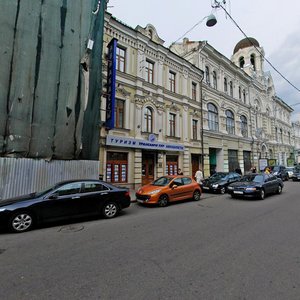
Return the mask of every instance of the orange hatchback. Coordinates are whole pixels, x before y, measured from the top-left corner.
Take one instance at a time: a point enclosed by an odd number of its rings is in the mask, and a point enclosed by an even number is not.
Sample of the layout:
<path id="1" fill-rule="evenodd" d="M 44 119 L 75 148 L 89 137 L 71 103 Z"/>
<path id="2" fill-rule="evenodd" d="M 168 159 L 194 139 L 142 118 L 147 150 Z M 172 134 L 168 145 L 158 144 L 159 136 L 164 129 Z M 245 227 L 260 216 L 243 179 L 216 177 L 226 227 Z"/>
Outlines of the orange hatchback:
<path id="1" fill-rule="evenodd" d="M 178 201 L 188 199 L 200 200 L 201 192 L 200 186 L 192 177 L 180 175 L 174 176 L 163 176 L 157 179 L 151 183 L 143 186 L 136 192 L 136 198 L 137 202 L 145 204 L 157 204 L 160 206 L 166 206 L 170 202 Z"/>

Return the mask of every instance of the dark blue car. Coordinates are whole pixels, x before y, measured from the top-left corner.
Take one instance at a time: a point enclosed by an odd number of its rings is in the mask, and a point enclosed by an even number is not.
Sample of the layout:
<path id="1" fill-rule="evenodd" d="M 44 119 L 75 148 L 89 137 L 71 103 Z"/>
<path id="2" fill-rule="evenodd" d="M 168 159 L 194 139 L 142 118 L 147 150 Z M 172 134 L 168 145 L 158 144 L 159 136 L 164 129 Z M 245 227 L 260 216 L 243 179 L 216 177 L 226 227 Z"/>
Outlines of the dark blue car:
<path id="1" fill-rule="evenodd" d="M 229 194 L 234 198 L 240 197 L 244 197 L 264 199 L 266 195 L 273 194 L 278 193 L 276 194 L 281 194 L 284 185 L 282 180 L 274 175 L 270 174 L 261 173 L 259 174 L 250 174 L 243 176 L 241 180 L 237 182 L 230 184 L 227 189 Z"/>

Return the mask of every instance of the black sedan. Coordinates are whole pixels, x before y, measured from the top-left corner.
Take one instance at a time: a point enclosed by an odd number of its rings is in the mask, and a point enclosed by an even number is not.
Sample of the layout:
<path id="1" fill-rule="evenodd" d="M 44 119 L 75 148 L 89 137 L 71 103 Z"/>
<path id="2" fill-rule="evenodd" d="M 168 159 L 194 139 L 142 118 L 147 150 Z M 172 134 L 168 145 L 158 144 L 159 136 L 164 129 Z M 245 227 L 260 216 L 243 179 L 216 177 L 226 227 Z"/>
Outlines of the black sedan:
<path id="1" fill-rule="evenodd" d="M 106 218 L 112 218 L 116 216 L 120 210 L 130 206 L 130 198 L 129 191 L 125 188 L 120 188 L 102 181 L 96 180 L 73 180 L 61 182 L 46 190 L 41 192 L 4 200 L 0 200 L 0 226 L 7 228 L 14 232 L 23 232 L 28 230 L 37 224 L 49 221 L 54 221 L 68 219 L 75 217 L 89 216 L 94 215 L 101 215 Z"/>
<path id="2" fill-rule="evenodd" d="M 260 173 L 262 174 L 249 174 L 242 177 L 241 181 L 233 183 L 228 186 L 228 193 L 230 193 L 233 198 L 240 197 L 246 197 L 264 199 L 266 195 L 271 194 L 281 194 L 284 185 L 282 180 L 274 175 L 270 174 Z"/>
<path id="3" fill-rule="evenodd" d="M 235 172 L 218 172 L 206 179 L 200 184 L 203 192 L 215 192 L 223 194 L 227 191 L 227 187 L 229 184 L 234 182 L 240 180 L 241 176 L 241 175 Z"/>

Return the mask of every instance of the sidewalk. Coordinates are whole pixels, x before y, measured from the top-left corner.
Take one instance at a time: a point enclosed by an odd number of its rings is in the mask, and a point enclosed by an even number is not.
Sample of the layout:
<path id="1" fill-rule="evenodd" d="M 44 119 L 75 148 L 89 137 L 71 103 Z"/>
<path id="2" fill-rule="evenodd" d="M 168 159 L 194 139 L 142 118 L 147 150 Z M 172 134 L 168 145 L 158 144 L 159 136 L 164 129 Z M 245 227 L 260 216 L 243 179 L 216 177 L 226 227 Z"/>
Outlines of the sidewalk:
<path id="1" fill-rule="evenodd" d="M 135 196 L 136 190 L 132 189 L 129 189 L 131 200 L 131 202 L 136 202 L 136 194 Z"/>

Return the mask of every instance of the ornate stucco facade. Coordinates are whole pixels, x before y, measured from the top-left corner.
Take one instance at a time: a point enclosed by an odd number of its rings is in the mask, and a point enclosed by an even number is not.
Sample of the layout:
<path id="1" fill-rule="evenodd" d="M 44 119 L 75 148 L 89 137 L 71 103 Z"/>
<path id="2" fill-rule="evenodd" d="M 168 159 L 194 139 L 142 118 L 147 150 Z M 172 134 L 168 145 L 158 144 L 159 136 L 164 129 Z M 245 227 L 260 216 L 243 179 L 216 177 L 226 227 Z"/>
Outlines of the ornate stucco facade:
<path id="1" fill-rule="evenodd" d="M 158 35 L 155 28 L 150 24 L 143 28 L 139 26 L 132 28 L 121 22 L 109 14 L 105 15 L 104 52 L 108 53 L 106 47 L 113 38 L 118 39 L 117 62 L 115 126 L 112 130 L 105 127 L 106 98 L 104 93 L 101 102 L 100 153 L 99 157 L 101 174 L 105 180 L 115 183 L 122 184 L 135 189 L 141 185 L 162 175 L 176 173 L 179 167 L 186 174 L 193 175 L 199 167 L 203 167 L 204 175 L 208 176 L 213 171 L 228 171 L 240 167 L 243 172 L 248 172 L 252 164 L 258 165 L 259 158 L 274 158 L 278 164 L 286 164 L 286 160 L 293 152 L 293 137 L 290 116 L 292 109 L 276 95 L 271 75 L 263 71 L 263 58 L 256 48 L 246 47 L 235 50 L 231 61 L 205 42 L 191 42 L 186 39 L 181 44 L 174 44 L 169 48 L 164 47 L 164 42 Z M 104 85 L 106 80 L 107 54 L 103 61 Z M 257 44 L 259 51 L 264 51 Z"/>

